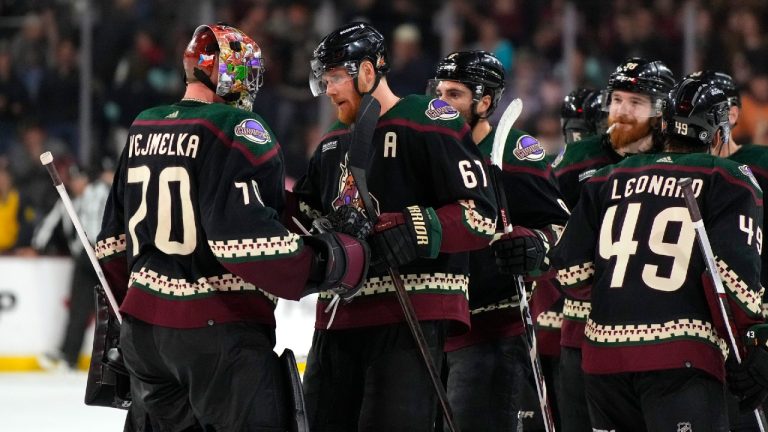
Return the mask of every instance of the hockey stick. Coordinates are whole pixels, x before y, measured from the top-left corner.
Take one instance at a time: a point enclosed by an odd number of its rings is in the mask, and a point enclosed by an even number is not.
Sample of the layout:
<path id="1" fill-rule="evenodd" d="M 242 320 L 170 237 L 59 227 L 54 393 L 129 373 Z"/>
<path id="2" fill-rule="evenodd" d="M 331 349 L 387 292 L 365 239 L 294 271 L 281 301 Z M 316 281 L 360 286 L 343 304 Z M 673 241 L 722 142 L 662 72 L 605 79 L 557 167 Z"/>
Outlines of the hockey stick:
<path id="1" fill-rule="evenodd" d="M 682 189 L 686 206 L 690 214 L 691 219 L 697 235 L 698 244 L 701 252 L 704 257 L 707 270 L 715 288 L 718 300 L 720 313 L 725 325 L 731 349 L 738 364 L 742 363 L 739 346 L 733 332 L 730 318 L 732 314 L 725 290 L 715 264 L 714 255 L 693 190 L 691 178 L 684 178 L 678 181 L 678 184 Z M 761 432 L 766 432 L 766 419 L 762 407 L 757 407 L 754 411 L 756 420 Z"/>
<path id="2" fill-rule="evenodd" d="M 46 168 L 60 197 L 69 217 L 74 225 L 79 238 L 87 254 L 101 284 L 105 292 L 109 303 L 119 323 L 122 324 L 122 317 L 118 306 L 112 291 L 104 275 L 93 248 L 86 234 L 72 203 L 67 191 L 56 170 L 53 156 L 51 152 L 46 152 L 40 155 L 41 164 Z"/>
<path id="3" fill-rule="evenodd" d="M 352 132 L 350 149 L 348 155 L 348 167 L 354 179 L 369 220 L 374 226 L 378 217 L 367 187 L 366 169 L 370 161 L 370 150 L 376 125 L 378 121 L 380 110 L 380 103 L 368 93 L 362 97 Z M 407 324 L 413 336 L 425 365 L 445 418 L 448 429 L 453 432 L 459 432 L 458 426 L 454 422 L 452 411 L 445 391 L 431 355 L 411 301 L 405 289 L 403 281 L 398 269 L 390 267 L 389 272 L 400 305 L 404 313 Z"/>
<path id="4" fill-rule="evenodd" d="M 539 357 L 537 351 L 537 340 L 522 276 L 518 275 L 513 279 L 519 299 L 519 305 L 526 337 L 525 342 L 529 351 L 529 357 L 533 372 L 542 415 L 546 432 L 555 431 L 554 423 L 549 404 L 546 386 Z M 496 186 L 495 191 L 504 230 L 504 234 L 512 231 L 512 226 L 509 220 L 508 204 L 504 190 L 501 176 L 504 150 L 509 133 L 512 126 L 521 113 L 522 107 L 522 101 L 518 98 L 511 102 L 504 112 L 498 124 L 496 133 L 494 137 L 491 155 L 491 169 Z"/>

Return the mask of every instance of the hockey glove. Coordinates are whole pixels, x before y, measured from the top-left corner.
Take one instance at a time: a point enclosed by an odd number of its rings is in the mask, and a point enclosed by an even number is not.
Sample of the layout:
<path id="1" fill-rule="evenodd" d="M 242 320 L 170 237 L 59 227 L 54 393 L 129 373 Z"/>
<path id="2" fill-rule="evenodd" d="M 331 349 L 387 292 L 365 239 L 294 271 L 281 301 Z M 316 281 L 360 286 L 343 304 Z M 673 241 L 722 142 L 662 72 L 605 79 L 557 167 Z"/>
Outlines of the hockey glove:
<path id="1" fill-rule="evenodd" d="M 761 404 L 768 394 L 768 347 L 766 343 L 768 339 L 768 324 L 759 324 L 750 328 L 744 341 L 747 348 L 747 354 L 741 365 L 726 363 L 727 369 L 727 379 L 729 388 L 740 400 L 740 409 L 745 410 L 752 410 Z"/>
<path id="2" fill-rule="evenodd" d="M 397 268 L 412 262 L 420 258 L 435 258 L 439 253 L 442 237 L 442 227 L 434 209 L 417 206 L 409 206 L 401 213 L 384 213 L 380 215 L 378 220 L 369 239 L 372 251 L 372 269 L 378 274 L 386 273 L 389 268 Z"/>
<path id="3" fill-rule="evenodd" d="M 543 270 L 546 255 L 549 249 L 549 241 L 543 232 L 526 228 L 521 226 L 514 226 L 511 232 L 504 234 L 498 239 L 492 242 L 491 247 L 494 254 L 497 267 L 502 274 L 509 274 L 522 275 Z"/>
<path id="4" fill-rule="evenodd" d="M 361 239 L 365 239 L 371 233 L 373 226 L 368 217 L 364 214 L 362 210 L 357 207 L 350 205 L 343 205 L 331 212 L 327 217 L 333 231 L 343 233 Z"/>
<path id="5" fill-rule="evenodd" d="M 322 291 L 330 291 L 339 295 L 344 301 L 350 301 L 361 289 L 365 280 L 370 260 L 370 250 L 366 242 L 344 234 L 330 231 L 303 237 L 305 244 L 314 250 L 315 254 L 307 289 L 303 295 L 316 293 Z"/>

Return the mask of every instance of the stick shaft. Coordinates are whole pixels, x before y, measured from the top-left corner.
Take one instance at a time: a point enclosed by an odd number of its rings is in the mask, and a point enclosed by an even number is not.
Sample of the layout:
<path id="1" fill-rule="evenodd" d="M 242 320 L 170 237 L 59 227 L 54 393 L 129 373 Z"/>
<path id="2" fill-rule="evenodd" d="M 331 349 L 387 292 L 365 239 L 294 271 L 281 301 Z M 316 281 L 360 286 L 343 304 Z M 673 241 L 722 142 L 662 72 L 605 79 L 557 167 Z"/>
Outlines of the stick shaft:
<path id="1" fill-rule="evenodd" d="M 726 293 L 717 269 L 714 256 L 700 210 L 693 191 L 691 179 L 687 178 L 678 182 L 682 189 L 686 206 L 690 214 L 693 225 L 697 235 L 697 242 L 701 252 L 704 257 L 708 273 L 716 291 L 716 296 L 718 300 L 720 313 L 726 330 L 730 347 L 738 364 L 742 363 L 739 345 L 734 334 L 730 316 L 732 316 Z M 759 407 L 754 410 L 755 417 L 761 432 L 765 432 L 767 423 L 763 409 Z"/>
<path id="2" fill-rule="evenodd" d="M 122 317 L 117 302 L 102 270 L 91 244 L 76 212 L 68 193 L 55 168 L 52 156 L 48 152 L 40 156 L 41 160 L 46 168 L 61 199 L 65 209 L 76 230 L 77 234 L 105 292 L 109 303 L 119 323 L 122 323 Z"/>

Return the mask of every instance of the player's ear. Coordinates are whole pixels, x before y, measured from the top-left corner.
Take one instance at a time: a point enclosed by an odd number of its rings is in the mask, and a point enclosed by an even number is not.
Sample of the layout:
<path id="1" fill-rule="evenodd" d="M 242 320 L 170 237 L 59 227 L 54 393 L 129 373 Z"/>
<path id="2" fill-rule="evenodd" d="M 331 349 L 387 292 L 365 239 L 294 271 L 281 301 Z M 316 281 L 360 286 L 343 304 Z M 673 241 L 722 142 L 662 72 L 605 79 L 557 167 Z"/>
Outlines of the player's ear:
<path id="1" fill-rule="evenodd" d="M 476 105 L 476 113 L 482 117 L 486 116 L 487 113 L 492 103 L 492 99 L 490 95 L 484 95 Z"/>
<path id="2" fill-rule="evenodd" d="M 373 65 L 368 59 L 361 61 L 359 75 L 361 76 L 363 85 L 361 90 L 364 89 L 367 91 L 373 87 L 375 81 L 376 73 Z"/>

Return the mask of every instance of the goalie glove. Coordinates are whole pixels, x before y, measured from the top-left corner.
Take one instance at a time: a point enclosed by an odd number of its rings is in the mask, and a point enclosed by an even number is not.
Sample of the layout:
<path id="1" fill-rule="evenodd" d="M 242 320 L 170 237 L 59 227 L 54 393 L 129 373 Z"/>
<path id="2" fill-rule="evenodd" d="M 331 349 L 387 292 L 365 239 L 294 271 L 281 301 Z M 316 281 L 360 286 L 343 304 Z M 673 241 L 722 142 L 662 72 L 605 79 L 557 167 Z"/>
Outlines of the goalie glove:
<path id="1" fill-rule="evenodd" d="M 314 250 L 315 254 L 310 272 L 307 288 L 303 294 L 307 295 L 323 291 L 329 291 L 339 295 L 344 301 L 349 301 L 358 294 L 365 281 L 370 260 L 370 250 L 366 242 L 342 233 L 328 231 L 310 236 L 303 236 L 304 243 Z"/>
<path id="2" fill-rule="evenodd" d="M 530 229 L 520 226 L 514 226 L 511 232 L 502 235 L 491 243 L 491 247 L 494 254 L 497 267 L 502 274 L 524 275 L 545 270 L 546 256 L 549 250 L 549 241 L 546 235 L 540 230 Z"/>
<path id="3" fill-rule="evenodd" d="M 376 274 L 386 273 L 391 268 L 398 268 L 421 258 L 434 258 L 438 255 L 442 239 L 442 227 L 434 209 L 417 206 L 410 206 L 400 213 L 384 213 L 380 215 L 378 220 L 369 239 L 372 250 L 372 267 Z"/>

